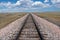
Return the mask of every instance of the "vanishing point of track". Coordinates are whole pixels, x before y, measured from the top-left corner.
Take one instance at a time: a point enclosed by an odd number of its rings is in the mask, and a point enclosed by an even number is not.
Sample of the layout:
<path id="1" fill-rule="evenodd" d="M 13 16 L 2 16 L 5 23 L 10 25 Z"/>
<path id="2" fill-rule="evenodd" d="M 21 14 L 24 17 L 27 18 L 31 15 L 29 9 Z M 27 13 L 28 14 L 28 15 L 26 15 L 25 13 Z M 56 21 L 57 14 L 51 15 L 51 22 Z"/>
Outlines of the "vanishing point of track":
<path id="1" fill-rule="evenodd" d="M 33 18 L 31 14 L 29 14 L 27 18 L 22 27 L 19 33 L 16 38 L 16 40 L 43 40 L 43 39 L 39 32 L 38 27 L 37 27 Z"/>

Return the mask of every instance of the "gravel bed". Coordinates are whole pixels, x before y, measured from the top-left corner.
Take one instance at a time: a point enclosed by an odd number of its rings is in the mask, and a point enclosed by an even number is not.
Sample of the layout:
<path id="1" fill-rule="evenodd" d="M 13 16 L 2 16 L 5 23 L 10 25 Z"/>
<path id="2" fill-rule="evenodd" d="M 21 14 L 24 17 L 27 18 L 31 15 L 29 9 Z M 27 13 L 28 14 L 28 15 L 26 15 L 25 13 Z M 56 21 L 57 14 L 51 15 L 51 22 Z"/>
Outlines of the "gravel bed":
<path id="1" fill-rule="evenodd" d="M 46 40 L 60 40 L 60 30 L 59 26 L 56 25 L 44 19 L 37 16 L 33 14 L 32 14 L 35 21 L 39 29 L 40 33 L 41 33 L 43 38 Z"/>
<path id="2" fill-rule="evenodd" d="M 11 23 L 4 28 L 0 29 L 0 40 L 14 40 L 19 32 L 24 22 L 28 15 L 29 14 L 26 15 L 23 17 L 19 19 L 18 19 L 15 21 Z"/>

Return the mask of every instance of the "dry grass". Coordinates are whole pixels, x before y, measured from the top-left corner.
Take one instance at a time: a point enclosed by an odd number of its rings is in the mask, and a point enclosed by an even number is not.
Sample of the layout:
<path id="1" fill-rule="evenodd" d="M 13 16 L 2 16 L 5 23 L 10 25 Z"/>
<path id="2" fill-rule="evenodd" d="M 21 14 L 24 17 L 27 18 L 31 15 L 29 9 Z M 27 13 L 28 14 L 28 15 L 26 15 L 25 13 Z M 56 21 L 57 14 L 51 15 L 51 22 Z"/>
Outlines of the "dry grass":
<path id="1" fill-rule="evenodd" d="M 47 12 L 45 13 L 38 13 L 37 15 L 49 21 L 54 23 L 55 24 L 59 25 L 60 27 L 60 12 Z"/>
<path id="2" fill-rule="evenodd" d="M 25 13 L 4 13 L 6 14 L 2 13 L 0 15 L 0 30 L 2 28 L 13 21 L 14 21 L 19 18 L 25 15 Z"/>

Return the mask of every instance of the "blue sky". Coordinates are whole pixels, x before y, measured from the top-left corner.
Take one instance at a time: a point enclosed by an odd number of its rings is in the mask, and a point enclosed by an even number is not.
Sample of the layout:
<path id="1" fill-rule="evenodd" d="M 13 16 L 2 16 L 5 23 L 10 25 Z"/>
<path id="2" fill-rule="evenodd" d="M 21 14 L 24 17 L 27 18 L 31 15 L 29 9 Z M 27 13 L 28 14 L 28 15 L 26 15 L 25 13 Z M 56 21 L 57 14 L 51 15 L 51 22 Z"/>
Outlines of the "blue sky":
<path id="1" fill-rule="evenodd" d="M 0 12 L 4 12 L 2 11 L 7 12 L 40 12 L 53 11 L 60 11 L 60 0 L 0 0 Z"/>

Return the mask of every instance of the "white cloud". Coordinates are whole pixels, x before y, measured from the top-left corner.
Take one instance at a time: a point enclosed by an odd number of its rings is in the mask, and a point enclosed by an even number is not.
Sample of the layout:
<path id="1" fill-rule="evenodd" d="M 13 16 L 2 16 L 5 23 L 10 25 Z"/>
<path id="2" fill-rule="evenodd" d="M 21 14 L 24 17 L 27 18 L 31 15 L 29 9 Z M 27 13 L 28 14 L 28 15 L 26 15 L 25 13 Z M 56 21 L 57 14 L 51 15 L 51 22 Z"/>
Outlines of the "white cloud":
<path id="1" fill-rule="evenodd" d="M 6 7 L 11 8 L 12 5 L 11 2 L 9 2 L 5 4 Z"/>
<path id="2" fill-rule="evenodd" d="M 10 3 L 12 2 L 5 3 L 1 2 L 0 5 L 1 6 L 10 8 L 12 4 Z"/>
<path id="3" fill-rule="evenodd" d="M 60 8 L 60 0 L 51 0 L 53 6 L 54 6 L 58 8 Z"/>
<path id="4" fill-rule="evenodd" d="M 60 0 L 51 0 L 52 3 L 55 4 L 60 2 Z"/>
<path id="5" fill-rule="evenodd" d="M 37 1 L 33 2 L 32 0 L 19 0 L 15 3 L 8 2 L 4 3 L 2 1 L 0 4 L 0 7 L 13 8 L 20 9 L 18 8 L 23 9 L 27 9 L 25 10 L 29 9 L 33 9 L 44 8 L 51 7 L 51 5 L 46 3 L 40 2 L 42 1 Z M 51 0 L 52 3 L 55 3 L 60 2 L 60 0 L 55 1 L 57 0 Z M 49 2 L 49 0 L 45 0 L 44 2 Z M 57 6 L 57 5 L 58 4 L 54 5 Z"/>
<path id="6" fill-rule="evenodd" d="M 58 3 L 54 5 L 56 6 L 54 7 L 60 8 L 60 3 Z"/>
<path id="7" fill-rule="evenodd" d="M 45 7 L 49 7 L 50 5 L 49 4 L 45 4 L 39 1 L 37 1 L 33 3 L 32 6 L 37 6 L 45 8 Z"/>
<path id="8" fill-rule="evenodd" d="M 33 3 L 32 6 L 37 5 L 43 5 L 43 3 L 38 1 L 37 1 Z"/>
<path id="9" fill-rule="evenodd" d="M 0 6 L 3 6 L 7 8 L 12 8 L 18 6 L 22 5 L 21 4 L 20 1 L 15 2 L 17 3 L 6 2 L 2 2 L 1 1 Z"/>
<path id="10" fill-rule="evenodd" d="M 49 2 L 49 0 L 45 0 L 44 2 Z"/>
<path id="11" fill-rule="evenodd" d="M 16 5 L 16 6 L 21 4 L 20 1 L 17 1 L 15 5 Z"/>
<path id="12" fill-rule="evenodd" d="M 20 0 L 21 4 L 21 6 L 26 7 L 31 7 L 33 2 L 34 1 L 28 0 Z"/>
<path id="13" fill-rule="evenodd" d="M 11 8 L 11 4 L 12 5 L 10 2 L 6 3 L 2 3 L 4 2 L 0 3 L 0 6 L 7 7 L 7 8 Z"/>
<path id="14" fill-rule="evenodd" d="M 50 4 L 45 4 L 39 1 L 34 2 L 31 0 L 19 0 L 15 3 L 8 2 L 6 3 L 0 3 L 0 6 L 4 6 L 8 8 L 18 7 L 19 6 L 30 8 L 33 6 L 45 7 L 48 7 L 49 5 Z"/>
<path id="15" fill-rule="evenodd" d="M 3 9 L 4 9 L 4 12 L 7 8 L 10 12 L 10 10 L 15 10 L 15 11 L 19 10 L 22 11 L 20 10 L 24 11 L 28 10 L 26 11 L 31 10 L 33 10 L 31 11 L 36 10 L 36 11 L 43 8 L 54 7 L 54 6 L 60 8 L 60 0 L 51 0 L 52 4 L 50 4 L 49 0 L 45 0 L 44 3 L 40 1 L 35 1 L 35 2 L 31 0 L 19 0 L 15 3 L 7 2 L 3 3 L 5 2 L 0 2 L 0 8 Z"/>

